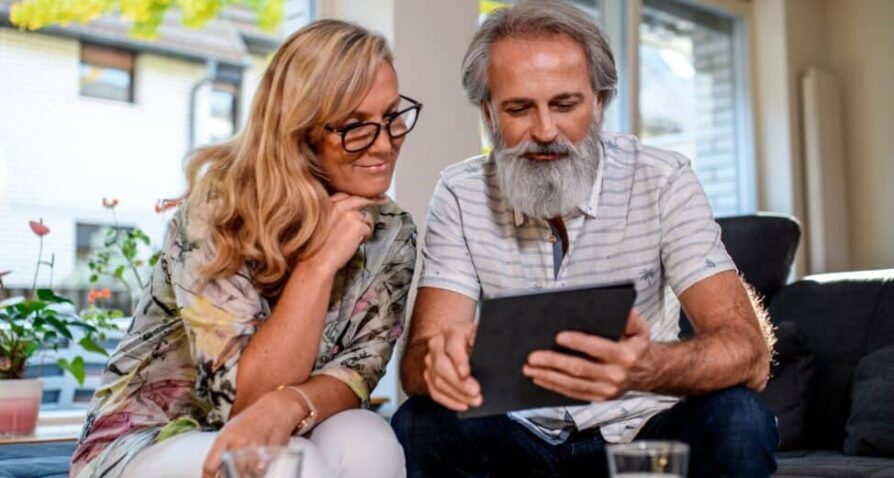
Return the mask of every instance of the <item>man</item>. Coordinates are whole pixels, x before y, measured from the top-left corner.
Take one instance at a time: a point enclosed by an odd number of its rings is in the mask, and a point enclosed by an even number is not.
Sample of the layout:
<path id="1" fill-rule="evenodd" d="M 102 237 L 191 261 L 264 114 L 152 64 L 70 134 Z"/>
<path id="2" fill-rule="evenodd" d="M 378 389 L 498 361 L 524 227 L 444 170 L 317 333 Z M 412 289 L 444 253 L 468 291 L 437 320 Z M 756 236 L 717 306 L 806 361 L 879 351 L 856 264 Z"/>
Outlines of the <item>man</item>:
<path id="1" fill-rule="evenodd" d="M 528 1 L 493 13 L 480 28 L 466 52 L 462 82 L 472 103 L 480 107 L 495 145 L 491 156 L 473 158 L 444 170 L 431 202 L 423 253 L 424 258 L 410 335 L 401 366 L 403 385 L 411 397 L 394 416 L 393 425 L 406 452 L 409 476 L 599 476 L 606 473 L 604 443 L 648 439 L 677 439 L 691 444 L 690 468 L 692 476 L 768 476 L 775 468 L 776 429 L 775 420 L 754 392 L 765 387 L 771 350 L 751 300 L 720 240 L 720 231 L 688 160 L 679 155 L 644 146 L 636 138 L 600 132 L 602 113 L 614 93 L 616 73 L 612 54 L 597 27 L 582 12 L 562 1 Z M 454 412 L 482 404 L 479 384 L 469 372 L 477 300 L 519 291 L 635 280 L 638 296 L 624 336 L 619 342 L 573 332 L 559 333 L 555 342 L 580 354 L 534 351 L 522 372 L 540 386 L 592 404 L 584 406 L 541 409 L 460 421 Z M 678 342 L 679 299 L 698 333 L 694 339 Z"/>

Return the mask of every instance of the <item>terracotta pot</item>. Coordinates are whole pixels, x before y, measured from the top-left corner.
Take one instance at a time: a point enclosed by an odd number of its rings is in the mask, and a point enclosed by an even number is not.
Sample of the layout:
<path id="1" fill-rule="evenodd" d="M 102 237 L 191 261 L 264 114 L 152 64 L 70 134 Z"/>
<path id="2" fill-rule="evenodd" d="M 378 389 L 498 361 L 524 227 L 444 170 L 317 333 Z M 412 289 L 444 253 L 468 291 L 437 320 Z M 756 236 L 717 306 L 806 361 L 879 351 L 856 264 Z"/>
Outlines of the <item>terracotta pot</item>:
<path id="1" fill-rule="evenodd" d="M 36 426 L 42 395 L 42 379 L 2 379 L 0 383 L 0 436 L 28 435 L 33 433 Z"/>

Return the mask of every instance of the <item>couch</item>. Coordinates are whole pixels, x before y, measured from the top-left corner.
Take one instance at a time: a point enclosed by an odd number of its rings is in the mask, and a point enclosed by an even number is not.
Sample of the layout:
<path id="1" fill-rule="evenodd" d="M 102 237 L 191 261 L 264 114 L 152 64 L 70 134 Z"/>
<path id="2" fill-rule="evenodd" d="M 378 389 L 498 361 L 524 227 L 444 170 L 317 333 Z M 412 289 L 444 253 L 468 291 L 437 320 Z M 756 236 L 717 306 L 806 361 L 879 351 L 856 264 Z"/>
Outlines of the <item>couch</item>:
<path id="1" fill-rule="evenodd" d="M 793 218 L 779 215 L 759 214 L 718 219 L 724 244 L 742 274 L 763 299 L 776 330 L 777 341 L 771 380 L 762 396 L 778 418 L 781 438 L 776 478 L 819 477 L 851 477 L 894 478 L 894 269 L 808 276 L 785 286 L 800 238 L 800 227 Z M 691 328 L 683 313 L 681 319 L 682 335 L 691 335 Z"/>

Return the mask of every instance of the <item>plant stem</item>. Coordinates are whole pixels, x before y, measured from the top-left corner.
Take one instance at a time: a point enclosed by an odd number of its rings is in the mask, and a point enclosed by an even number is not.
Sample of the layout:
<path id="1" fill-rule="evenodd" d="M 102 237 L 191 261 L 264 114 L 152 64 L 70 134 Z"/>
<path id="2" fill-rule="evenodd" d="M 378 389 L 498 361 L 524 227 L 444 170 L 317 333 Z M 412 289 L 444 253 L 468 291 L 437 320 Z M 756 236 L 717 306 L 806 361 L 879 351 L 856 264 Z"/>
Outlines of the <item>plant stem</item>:
<path id="1" fill-rule="evenodd" d="M 35 270 L 35 273 L 33 281 L 31 290 L 29 294 L 29 298 L 33 298 L 36 288 L 37 281 L 41 264 L 42 258 L 43 240 L 43 236 L 39 236 L 39 251 L 38 258 Z"/>

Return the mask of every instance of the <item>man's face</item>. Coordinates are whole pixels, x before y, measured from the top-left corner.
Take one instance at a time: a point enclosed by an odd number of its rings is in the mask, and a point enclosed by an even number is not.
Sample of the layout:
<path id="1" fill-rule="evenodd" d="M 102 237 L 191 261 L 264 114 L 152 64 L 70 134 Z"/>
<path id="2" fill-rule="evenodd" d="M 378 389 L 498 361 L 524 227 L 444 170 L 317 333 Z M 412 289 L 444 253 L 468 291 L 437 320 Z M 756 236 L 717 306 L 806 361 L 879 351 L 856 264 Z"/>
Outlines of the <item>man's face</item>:
<path id="1" fill-rule="evenodd" d="M 577 144 L 585 138 L 594 119 L 601 120 L 601 103 L 592 91 L 585 52 L 582 46 L 566 35 L 557 34 L 530 38 L 503 38 L 493 43 L 490 53 L 489 79 L 491 98 L 490 103 L 482 105 L 490 127 L 499 129 L 492 132 L 501 139 L 504 147 L 511 148 L 526 141 L 542 144 L 563 141 Z M 524 157 L 532 160 L 547 161 L 563 158 L 559 153 L 530 153 Z"/>

